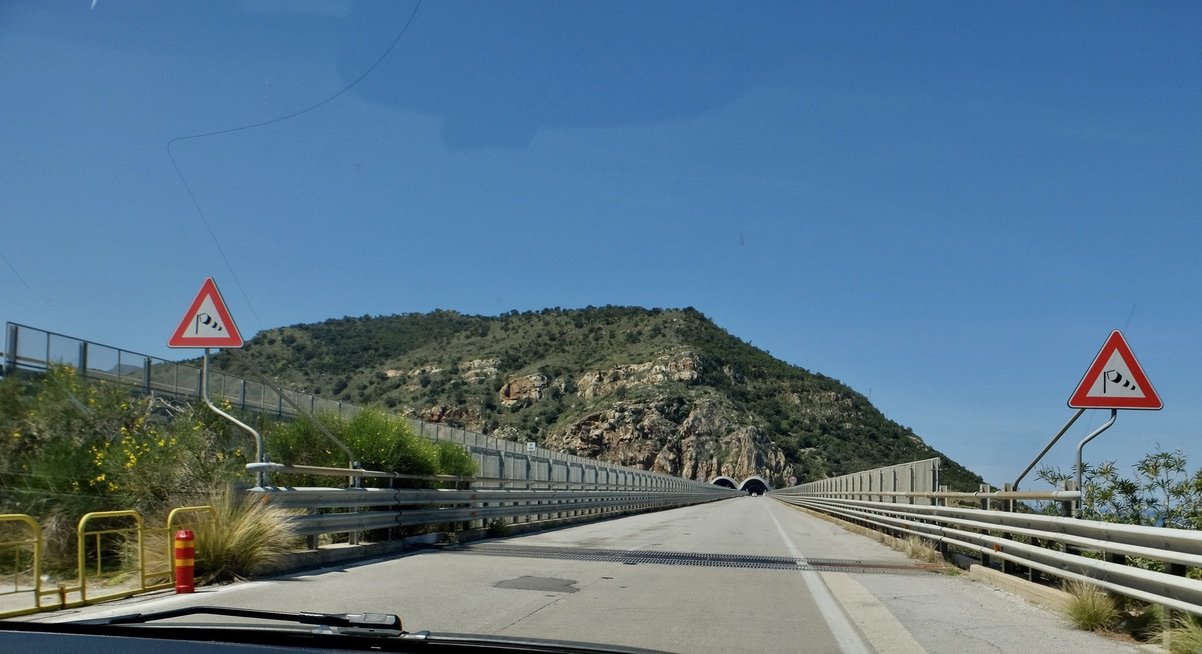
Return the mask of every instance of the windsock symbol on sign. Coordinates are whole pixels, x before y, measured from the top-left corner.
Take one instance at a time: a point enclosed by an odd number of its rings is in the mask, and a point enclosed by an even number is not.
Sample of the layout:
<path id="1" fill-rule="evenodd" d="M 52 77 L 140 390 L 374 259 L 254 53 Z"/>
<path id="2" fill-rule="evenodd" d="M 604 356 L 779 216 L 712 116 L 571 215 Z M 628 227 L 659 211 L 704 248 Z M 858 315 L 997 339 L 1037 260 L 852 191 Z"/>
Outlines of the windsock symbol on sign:
<path id="1" fill-rule="evenodd" d="M 1115 329 L 1106 341 L 1069 400 L 1069 406 L 1075 408 L 1149 409 L 1156 410 L 1161 409 L 1163 405 L 1133 353 L 1120 332 Z"/>

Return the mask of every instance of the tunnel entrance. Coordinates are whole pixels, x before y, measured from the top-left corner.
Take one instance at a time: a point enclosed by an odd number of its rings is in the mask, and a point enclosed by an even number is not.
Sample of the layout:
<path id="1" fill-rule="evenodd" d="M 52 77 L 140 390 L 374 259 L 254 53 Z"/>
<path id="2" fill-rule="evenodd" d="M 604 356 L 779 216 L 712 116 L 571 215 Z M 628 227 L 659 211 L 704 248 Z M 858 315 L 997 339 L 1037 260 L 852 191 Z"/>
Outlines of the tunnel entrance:
<path id="1" fill-rule="evenodd" d="M 737 490 L 739 487 L 735 480 L 729 477 L 721 476 L 714 479 L 711 483 L 715 485 Z"/>
<path id="2" fill-rule="evenodd" d="M 756 476 L 752 476 L 745 480 L 739 489 L 746 491 L 749 495 L 762 495 L 770 489 L 767 483 L 762 479 Z"/>

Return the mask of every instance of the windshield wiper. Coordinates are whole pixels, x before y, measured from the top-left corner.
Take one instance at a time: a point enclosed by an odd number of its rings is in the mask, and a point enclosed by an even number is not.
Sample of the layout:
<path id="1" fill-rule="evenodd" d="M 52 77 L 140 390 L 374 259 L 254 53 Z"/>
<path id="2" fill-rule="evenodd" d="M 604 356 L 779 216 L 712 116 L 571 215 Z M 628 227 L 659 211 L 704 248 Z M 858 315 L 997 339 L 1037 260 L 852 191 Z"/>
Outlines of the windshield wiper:
<path id="1" fill-rule="evenodd" d="M 331 613 L 287 612 L 214 606 L 195 606 L 154 612 L 129 614 L 105 618 L 79 621 L 75 624 L 110 625 L 125 625 L 142 624 L 175 618 L 196 615 L 215 615 L 287 622 L 318 626 L 323 633 L 393 637 L 405 635 L 400 618 L 394 614 L 374 613 L 349 613 L 341 614 Z"/>

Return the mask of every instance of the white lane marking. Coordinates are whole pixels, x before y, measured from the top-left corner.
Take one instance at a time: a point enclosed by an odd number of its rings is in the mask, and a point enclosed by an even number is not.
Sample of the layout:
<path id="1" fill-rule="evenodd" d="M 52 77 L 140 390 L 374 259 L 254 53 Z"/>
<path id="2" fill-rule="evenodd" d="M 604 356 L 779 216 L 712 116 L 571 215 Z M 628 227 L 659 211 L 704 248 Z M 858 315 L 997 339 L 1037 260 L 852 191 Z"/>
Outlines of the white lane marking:
<path id="1" fill-rule="evenodd" d="M 802 570 L 800 574 L 812 598 L 843 654 L 868 654 L 872 651 L 865 643 L 842 609 L 839 603 L 832 595 L 820 575 L 812 570 Z M 769 503 L 764 505 L 780 536 L 793 557 L 803 564 L 807 561 L 799 549 L 788 535 L 779 521 L 772 512 Z"/>
<path id="2" fill-rule="evenodd" d="M 856 580 L 846 573 L 821 573 L 822 578 L 832 593 L 848 611 L 849 616 L 867 640 L 878 652 L 892 654 L 925 654 L 926 651 L 878 598 Z"/>

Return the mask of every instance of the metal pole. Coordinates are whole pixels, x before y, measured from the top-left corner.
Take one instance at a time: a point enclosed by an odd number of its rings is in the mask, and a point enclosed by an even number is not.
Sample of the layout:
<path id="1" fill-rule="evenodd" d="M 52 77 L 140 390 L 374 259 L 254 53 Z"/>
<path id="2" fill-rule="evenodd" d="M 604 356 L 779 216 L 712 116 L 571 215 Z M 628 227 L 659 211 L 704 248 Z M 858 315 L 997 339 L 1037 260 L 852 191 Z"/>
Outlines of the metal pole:
<path id="1" fill-rule="evenodd" d="M 4 367 L 4 374 L 9 375 L 14 374 L 16 370 L 17 358 L 16 352 L 18 343 L 18 329 L 16 325 L 12 323 L 7 323 L 7 340 Z"/>
<path id="2" fill-rule="evenodd" d="M 208 391 L 209 348 L 205 348 L 202 360 L 202 367 L 201 392 L 203 400 L 213 411 L 251 434 L 255 438 L 256 446 L 256 462 L 262 463 L 266 461 L 264 453 L 263 439 L 260 433 L 231 415 L 218 408 L 209 398 Z M 266 470 L 261 470 L 256 473 L 257 486 L 262 487 L 266 486 Z"/>
<path id="3" fill-rule="evenodd" d="M 1020 482 L 1053 446 L 1084 412 L 1086 409 L 1079 409 L 1053 437 L 1015 480 L 1012 485 L 1013 490 L 1018 490 Z"/>
<path id="4" fill-rule="evenodd" d="M 1081 498 L 1077 501 L 1074 513 L 1074 517 L 1079 517 L 1083 506 L 1084 495 L 1083 478 L 1083 449 L 1086 444 L 1112 426 L 1116 420 L 1117 414 L 1117 409 L 1111 408 L 1111 416 L 1107 422 L 1090 434 L 1077 445 L 1076 452 L 1076 465 L 1075 474 L 1076 488 L 1081 494 Z"/>

